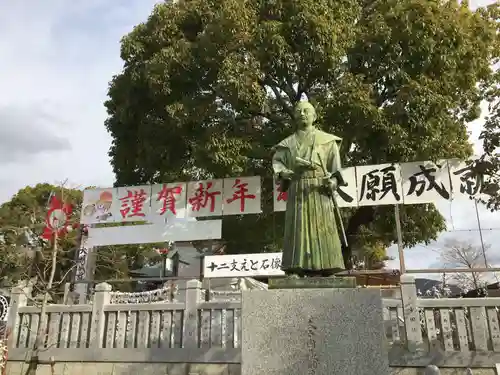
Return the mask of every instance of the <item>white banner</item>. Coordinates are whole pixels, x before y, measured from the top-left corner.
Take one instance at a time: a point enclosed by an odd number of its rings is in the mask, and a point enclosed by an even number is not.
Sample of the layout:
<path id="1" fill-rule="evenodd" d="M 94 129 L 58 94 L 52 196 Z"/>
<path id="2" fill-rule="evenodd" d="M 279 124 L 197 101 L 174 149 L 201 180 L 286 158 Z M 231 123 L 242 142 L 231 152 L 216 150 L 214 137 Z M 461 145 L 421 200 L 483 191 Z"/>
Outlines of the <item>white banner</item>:
<path id="1" fill-rule="evenodd" d="M 151 216 L 150 221 L 155 222 L 159 222 L 164 221 L 169 218 L 185 218 L 186 204 L 187 183 L 179 182 L 176 183 L 158 184 L 152 186 L 151 209 Z M 157 220 L 156 216 L 165 219 L 163 220 Z"/>
<path id="2" fill-rule="evenodd" d="M 386 205 L 403 204 L 401 170 L 399 164 L 381 164 L 376 165 L 356 167 L 356 175 L 358 194 L 358 206 Z"/>
<path id="3" fill-rule="evenodd" d="M 228 178 L 224 179 L 223 186 L 224 195 L 223 196 L 223 215 L 230 215 L 253 214 L 261 213 L 261 180 L 260 176 L 254 176 L 252 177 L 248 177 Z"/>
<path id="4" fill-rule="evenodd" d="M 144 185 L 146 186 L 124 187 L 119 187 L 117 190 L 117 204 L 114 205 L 113 211 L 113 215 L 116 219 L 117 222 L 149 221 L 151 207 L 151 185 Z"/>
<path id="5" fill-rule="evenodd" d="M 223 184 L 223 180 L 219 179 L 214 180 L 209 180 L 190 182 L 187 185 L 187 217 L 197 217 L 218 216 L 222 215 Z"/>
<path id="6" fill-rule="evenodd" d="M 88 242 L 89 246 L 102 246 L 115 245 L 136 244 L 157 243 L 170 241 L 181 242 L 216 239 L 221 239 L 222 235 L 222 220 L 214 220 L 192 221 L 179 219 L 181 220 L 169 222 L 162 224 L 154 224 L 136 225 L 120 226 L 97 228 L 89 228 Z"/>
<path id="7" fill-rule="evenodd" d="M 119 218 L 115 218 L 113 214 L 116 204 L 118 204 L 117 195 L 117 189 L 111 188 L 106 189 L 94 189 L 92 190 L 88 189 L 84 191 L 80 223 L 83 224 L 92 224 L 107 223 L 120 222 Z"/>
<path id="8" fill-rule="evenodd" d="M 234 255 L 217 255 L 204 257 L 204 277 L 207 278 L 246 277 L 265 276 L 282 276 L 285 274 L 281 269 L 282 252 L 277 253 L 242 254 Z"/>
<path id="9" fill-rule="evenodd" d="M 451 180 L 453 198 L 459 198 L 464 197 L 468 198 L 473 197 L 479 198 L 484 187 L 484 178 L 474 174 L 469 165 L 469 162 L 457 159 L 448 160 L 450 180 Z"/>
<path id="10" fill-rule="evenodd" d="M 342 176 L 344 180 L 344 184 L 338 186 L 335 195 L 337 203 L 339 207 L 354 207 L 358 206 L 358 196 L 356 180 L 356 167 L 350 167 L 342 170 Z"/>
<path id="11" fill-rule="evenodd" d="M 419 204 L 431 202 L 436 202 L 440 200 L 449 200 L 451 197 L 451 187 L 448 164 L 445 159 L 436 163 L 430 161 L 409 163 L 405 163 L 401 164 L 401 173 L 403 185 L 403 194 L 404 204 Z"/>
<path id="12" fill-rule="evenodd" d="M 104 189 L 84 190 L 81 224 L 93 224 L 113 222 L 146 221 L 153 223 L 164 223 L 168 218 L 197 217 L 250 214 L 262 213 L 261 180 L 260 176 L 251 176 L 199 181 L 169 183 L 150 186 L 125 187 Z M 343 168 L 344 183 L 337 187 L 336 197 L 339 207 L 348 207 L 403 204 L 417 204 L 432 203 L 459 197 L 478 197 L 484 186 L 483 178 L 472 173 L 467 161 L 452 159 L 435 162 L 428 161 L 405 163 L 390 163 Z M 279 185 L 275 180 L 273 192 L 273 211 L 285 211 L 288 193 L 279 191 Z"/>

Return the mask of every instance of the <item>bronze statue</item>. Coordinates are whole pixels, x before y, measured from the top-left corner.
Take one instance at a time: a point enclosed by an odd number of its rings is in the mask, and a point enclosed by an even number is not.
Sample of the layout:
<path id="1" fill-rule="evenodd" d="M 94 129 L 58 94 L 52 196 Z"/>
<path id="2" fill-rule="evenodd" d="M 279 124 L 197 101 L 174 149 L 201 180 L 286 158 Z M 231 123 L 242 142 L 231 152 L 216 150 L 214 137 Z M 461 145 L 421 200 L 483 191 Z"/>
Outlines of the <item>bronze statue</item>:
<path id="1" fill-rule="evenodd" d="M 294 114 L 297 127 L 296 132 L 277 144 L 274 149 L 273 164 L 274 173 L 280 184 L 281 190 L 288 192 L 285 221 L 285 235 L 282 262 L 282 268 L 287 275 L 295 277 L 312 276 L 330 276 L 345 268 L 341 245 L 347 246 L 339 210 L 333 193 L 339 185 L 343 183 L 339 150 L 342 139 L 315 128 L 313 124 L 317 118 L 315 108 L 308 101 L 301 101 L 296 105 Z"/>

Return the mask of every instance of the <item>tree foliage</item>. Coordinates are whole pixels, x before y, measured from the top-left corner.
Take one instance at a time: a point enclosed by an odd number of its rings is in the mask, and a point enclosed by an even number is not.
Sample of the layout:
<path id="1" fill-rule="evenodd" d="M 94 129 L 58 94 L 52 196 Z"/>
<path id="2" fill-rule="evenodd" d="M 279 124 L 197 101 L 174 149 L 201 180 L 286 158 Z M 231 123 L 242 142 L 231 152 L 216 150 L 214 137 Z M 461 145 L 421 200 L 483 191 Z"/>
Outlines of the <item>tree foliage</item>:
<path id="1" fill-rule="evenodd" d="M 485 177 L 486 183 L 484 188 L 485 198 L 482 200 L 492 211 L 500 209 L 500 3 L 496 2 L 495 4 L 486 9 L 480 10 L 484 15 L 496 21 L 497 31 L 497 37 L 492 61 L 495 71 L 489 80 L 483 83 L 482 88 L 484 97 L 488 104 L 488 109 L 489 113 L 486 117 L 483 129 L 479 137 L 482 141 L 484 154 L 479 162 L 475 164 L 475 171 L 479 174 Z"/>
<path id="2" fill-rule="evenodd" d="M 283 230 L 283 213 L 271 213 L 272 181 L 270 163 L 270 148 L 292 132 L 291 109 L 304 93 L 319 109 L 318 127 L 343 137 L 344 165 L 356 165 L 468 157 L 471 153 L 466 124 L 479 116 L 479 105 L 484 96 L 483 86 L 491 81 L 493 73 L 490 65 L 496 54 L 497 39 L 494 13 L 481 9 L 472 11 L 465 2 L 429 0 L 304 0 L 300 1 L 224 0 L 192 0 L 174 4 L 168 2 L 157 5 L 148 19 L 123 38 L 121 48 L 124 70 L 110 82 L 106 126 L 113 139 L 110 154 L 118 185 L 122 185 L 245 175 L 259 175 L 264 177 L 263 194 L 266 198 L 263 214 L 223 218 L 223 236 L 229 252 L 259 252 L 279 249 Z M 347 234 L 352 248 L 367 249 L 388 246 L 395 241 L 393 208 L 389 205 L 345 210 Z M 406 246 L 433 240 L 445 227 L 444 220 L 432 204 L 402 207 L 403 237 Z"/>
<path id="3" fill-rule="evenodd" d="M 73 205 L 73 212 L 70 220 L 70 224 L 79 223 L 82 198 L 82 191 L 77 189 L 69 189 L 47 184 L 39 184 L 21 189 L 10 201 L 0 205 L 0 277 L 4 284 L 12 285 L 22 279 L 31 278 L 36 278 L 39 291 L 43 291 L 44 285 L 51 268 L 51 244 L 41 238 L 49 205 L 50 194 L 55 194 L 61 199 Z M 96 280 L 115 279 L 128 279 L 130 270 L 142 267 L 151 256 L 151 246 L 108 246 L 99 248 L 96 259 L 96 271 L 94 276 Z M 56 273 L 54 279 L 60 291 L 64 282 L 70 282 L 76 265 L 75 259 L 77 250 L 79 246 L 79 230 L 74 230 L 58 239 L 58 249 Z M 128 291 L 130 285 L 125 284 L 120 286 Z"/>
<path id="4" fill-rule="evenodd" d="M 51 269 L 50 255 L 51 251 L 49 242 L 40 237 L 45 226 L 45 221 L 51 195 L 54 194 L 61 198 L 62 188 L 48 184 L 39 184 L 34 187 L 27 187 L 20 190 L 10 201 L 0 205 L 0 235 L 2 239 L 0 243 L 1 263 L 7 262 L 10 266 L 2 270 L 2 279 L 9 284 L 14 283 L 21 279 L 32 278 L 38 278 L 37 286 L 43 290 L 43 284 L 47 279 Z M 59 282 L 69 281 L 69 277 L 74 264 L 73 260 L 79 231 L 72 231 L 58 241 L 59 251 L 55 280 Z M 77 222 L 79 218 L 79 208 L 82 198 L 81 191 L 73 189 L 64 189 L 64 201 L 73 204 L 74 210 L 69 222 Z"/>

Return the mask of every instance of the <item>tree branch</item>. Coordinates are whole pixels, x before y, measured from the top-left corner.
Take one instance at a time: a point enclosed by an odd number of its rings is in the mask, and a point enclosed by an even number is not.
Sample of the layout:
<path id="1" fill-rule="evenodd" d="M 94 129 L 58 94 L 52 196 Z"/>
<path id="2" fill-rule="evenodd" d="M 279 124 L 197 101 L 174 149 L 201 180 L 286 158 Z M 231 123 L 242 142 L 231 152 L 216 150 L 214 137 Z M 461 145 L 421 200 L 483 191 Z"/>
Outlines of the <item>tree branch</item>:
<path id="1" fill-rule="evenodd" d="M 253 111 L 249 111 L 248 113 L 253 116 L 258 116 L 263 117 L 275 123 L 279 123 L 283 122 L 283 119 L 269 112 L 263 112 Z"/>
<path id="2" fill-rule="evenodd" d="M 374 220 L 375 212 L 373 206 L 366 206 L 362 207 L 359 207 L 349 220 L 346 230 L 346 234 L 348 241 L 349 246 L 343 250 L 344 262 L 347 268 L 352 268 L 351 257 L 352 259 L 352 245 L 361 226 Z"/>
<path id="3" fill-rule="evenodd" d="M 273 92 L 273 93 L 285 112 L 290 115 L 291 118 L 293 118 L 293 110 L 288 104 L 281 94 L 279 90 L 285 93 L 289 98 L 290 102 L 293 102 L 294 95 L 288 95 L 287 90 L 280 86 L 276 81 L 269 77 L 267 77 L 261 82 L 261 86 L 265 87 L 269 87 Z"/>

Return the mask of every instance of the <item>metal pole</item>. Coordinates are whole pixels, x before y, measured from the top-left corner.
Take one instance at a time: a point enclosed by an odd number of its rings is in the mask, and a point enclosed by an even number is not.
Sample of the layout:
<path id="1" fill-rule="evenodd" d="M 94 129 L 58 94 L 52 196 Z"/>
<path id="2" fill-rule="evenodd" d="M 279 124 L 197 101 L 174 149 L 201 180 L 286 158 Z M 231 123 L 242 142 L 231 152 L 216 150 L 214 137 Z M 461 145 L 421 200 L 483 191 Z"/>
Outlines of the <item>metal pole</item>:
<path id="1" fill-rule="evenodd" d="M 399 206 L 397 203 L 394 210 L 396 227 L 397 238 L 398 248 L 399 259 L 400 267 L 400 271 L 401 275 L 405 273 L 406 273 L 404 254 L 403 241 L 402 239 L 401 222 Z"/>
<path id="2" fill-rule="evenodd" d="M 486 254 L 486 250 L 483 238 L 482 231 L 479 214 L 477 202 L 476 198 L 475 200 L 474 198 L 476 215 L 477 220 L 479 233 L 481 244 L 485 266 L 487 268 L 488 268 L 488 264 Z M 499 279 L 496 273 L 494 271 L 494 276 L 497 281 L 499 283 Z"/>
<path id="3" fill-rule="evenodd" d="M 203 253 L 200 257 L 199 272 L 199 278 L 200 282 L 203 282 L 204 278 L 204 260 L 205 256 Z"/>
<path id="4" fill-rule="evenodd" d="M 179 275 L 180 256 L 178 252 L 176 252 L 172 257 L 173 267 L 172 274 L 174 277 L 178 277 Z"/>
<path id="5" fill-rule="evenodd" d="M 474 199 L 475 207 L 476 214 L 479 232 L 479 233 L 481 244 L 483 255 L 484 260 L 485 264 L 485 267 L 488 267 L 488 263 L 487 260 L 485 247 L 483 239 L 482 231 L 479 214 L 478 209 L 477 201 L 478 200 Z"/>
<path id="6" fill-rule="evenodd" d="M 166 258 L 164 254 L 162 254 L 161 257 L 161 262 L 160 277 L 162 277 L 162 278 L 166 276 Z"/>

